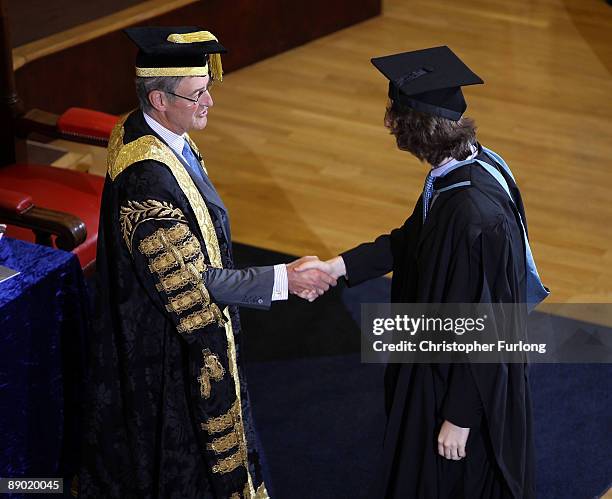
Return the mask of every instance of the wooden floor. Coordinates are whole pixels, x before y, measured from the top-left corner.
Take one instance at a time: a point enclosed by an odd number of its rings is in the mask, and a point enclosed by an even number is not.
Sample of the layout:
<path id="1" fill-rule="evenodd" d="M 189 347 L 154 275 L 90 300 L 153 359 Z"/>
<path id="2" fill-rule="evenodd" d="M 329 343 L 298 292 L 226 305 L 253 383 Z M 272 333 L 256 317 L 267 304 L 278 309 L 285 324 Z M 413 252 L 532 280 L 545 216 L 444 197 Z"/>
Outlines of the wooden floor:
<path id="1" fill-rule="evenodd" d="M 208 169 L 230 211 L 234 241 L 297 255 L 312 254 L 327 258 L 400 225 L 410 213 L 421 190 L 427 167 L 398 149 L 382 123 L 388 83 L 369 62 L 370 57 L 447 44 L 487 83 L 465 89 L 469 115 L 477 120 L 480 141 L 503 156 L 514 170 L 525 199 L 532 246 L 543 279 L 553 292 L 548 302 L 612 303 L 612 59 L 612 8 L 603 0 L 436 0 L 385 0 L 384 15 L 230 74 L 213 91 L 215 101 L 206 130 L 193 134 L 205 156 Z M 593 321 L 612 324 L 612 316 Z"/>
<path id="2" fill-rule="evenodd" d="M 426 166 L 399 150 L 382 124 L 388 82 L 369 64 L 370 57 L 447 44 L 487 83 L 465 89 L 469 116 L 476 118 L 481 142 L 501 154 L 512 167 L 524 194 L 533 250 L 545 283 L 552 289 L 551 302 L 612 302 L 612 29 L 612 8 L 602 0 L 524 0 L 511 2 L 498 0 L 387 0 L 382 16 L 231 74 L 214 91 L 215 104 L 206 129 L 195 134 L 212 177 L 231 213 L 234 240 L 295 255 L 314 254 L 326 258 L 400 225 L 410 213 L 422 187 Z"/>

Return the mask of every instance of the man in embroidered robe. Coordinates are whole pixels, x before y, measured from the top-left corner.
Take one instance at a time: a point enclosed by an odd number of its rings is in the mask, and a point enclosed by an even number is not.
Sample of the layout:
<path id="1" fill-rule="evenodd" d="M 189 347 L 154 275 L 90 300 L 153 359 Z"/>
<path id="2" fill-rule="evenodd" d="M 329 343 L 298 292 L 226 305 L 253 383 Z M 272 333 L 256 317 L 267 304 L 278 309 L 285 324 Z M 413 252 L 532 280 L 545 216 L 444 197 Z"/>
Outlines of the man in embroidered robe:
<path id="1" fill-rule="evenodd" d="M 428 164 L 430 171 L 414 211 L 401 227 L 341 254 L 327 262 L 306 262 L 297 269 L 318 267 L 337 277 L 346 276 L 349 287 L 393 271 L 391 302 L 398 303 L 516 304 L 507 316 L 494 318 L 496 331 L 522 332 L 525 304 L 539 303 L 548 293 L 538 278 L 526 235 L 526 220 L 520 192 L 507 165 L 500 157 L 477 143 L 474 122 L 462 116 L 466 108 L 461 86 L 483 83 L 448 47 L 437 47 L 372 59 L 373 64 L 389 79 L 389 103 L 384 122 L 396 139 L 398 147 Z M 389 364 L 385 376 L 386 402 L 388 419 L 378 480 L 369 496 L 373 499 L 535 499 L 534 460 L 530 391 L 527 366 L 520 362 L 499 364 L 472 363 L 438 364 L 415 363 Z"/>
<path id="2" fill-rule="evenodd" d="M 287 292 L 314 297 L 336 282 L 324 272 L 298 273 L 294 269 L 302 260 L 286 265 L 233 270 L 230 230 L 227 211 L 209 178 L 197 148 L 187 134 L 189 129 L 204 129 L 212 102 L 210 91 L 213 81 L 222 79 L 220 54 L 226 51 L 213 35 L 196 27 L 174 28 L 132 28 L 125 31 L 138 46 L 136 86 L 141 107 L 120 121 L 111 134 L 108 155 L 108 172 L 102 200 L 97 263 L 99 283 L 95 333 L 91 339 L 83 429 L 82 464 L 79 476 L 79 496 L 90 498 L 268 498 L 256 445 L 240 354 L 241 331 L 237 305 L 267 309 L 273 300 L 287 299 Z"/>

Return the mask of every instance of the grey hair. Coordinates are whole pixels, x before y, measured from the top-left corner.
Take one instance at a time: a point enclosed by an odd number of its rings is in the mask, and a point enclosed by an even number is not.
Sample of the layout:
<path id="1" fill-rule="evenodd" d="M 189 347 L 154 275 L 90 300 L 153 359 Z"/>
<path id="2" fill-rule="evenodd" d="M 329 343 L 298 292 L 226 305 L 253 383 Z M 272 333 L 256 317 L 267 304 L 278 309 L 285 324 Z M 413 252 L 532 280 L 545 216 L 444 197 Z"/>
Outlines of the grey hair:
<path id="1" fill-rule="evenodd" d="M 175 92 L 179 84 L 183 77 L 177 76 L 162 76 L 158 77 L 135 77 L 135 83 L 137 96 L 139 100 L 141 111 L 149 111 L 153 109 L 149 100 L 149 93 L 154 90 L 159 90 L 165 92 Z M 171 95 L 168 97 L 173 100 L 174 96 Z"/>

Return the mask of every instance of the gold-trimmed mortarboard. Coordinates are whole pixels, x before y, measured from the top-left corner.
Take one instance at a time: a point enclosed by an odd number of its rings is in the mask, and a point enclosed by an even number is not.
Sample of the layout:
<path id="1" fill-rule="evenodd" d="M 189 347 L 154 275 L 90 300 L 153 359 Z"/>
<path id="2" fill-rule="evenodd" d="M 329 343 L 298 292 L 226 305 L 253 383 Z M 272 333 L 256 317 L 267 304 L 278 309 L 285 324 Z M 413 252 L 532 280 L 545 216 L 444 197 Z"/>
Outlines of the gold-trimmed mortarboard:
<path id="1" fill-rule="evenodd" d="M 128 28 L 124 30 L 130 39 L 137 45 L 139 49 L 136 59 L 136 75 L 143 77 L 168 76 L 209 76 L 221 82 L 223 73 L 220 54 L 228 52 L 218 41 L 213 34 L 196 26 L 184 26 L 182 27 L 140 27 Z"/>
<path id="2" fill-rule="evenodd" d="M 396 54 L 372 59 L 373 64 L 389 81 L 389 97 L 400 106 L 405 106 L 424 113 L 457 121 L 461 118 L 467 106 L 461 90 L 462 86 L 477 84 L 482 84 L 483 80 L 474 73 L 446 46 L 442 46 L 415 51 Z"/>

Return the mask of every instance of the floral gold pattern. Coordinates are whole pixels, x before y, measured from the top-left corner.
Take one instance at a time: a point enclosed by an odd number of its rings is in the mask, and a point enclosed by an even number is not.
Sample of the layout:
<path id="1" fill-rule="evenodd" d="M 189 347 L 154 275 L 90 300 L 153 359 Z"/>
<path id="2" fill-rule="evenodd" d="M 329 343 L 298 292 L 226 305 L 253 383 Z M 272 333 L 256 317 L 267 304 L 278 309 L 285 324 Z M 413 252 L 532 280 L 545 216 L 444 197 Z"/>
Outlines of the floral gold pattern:
<path id="1" fill-rule="evenodd" d="M 121 207 L 119 216 L 123 237 L 131 253 L 132 249 L 132 237 L 138 225 L 148 220 L 154 219 L 161 220 L 176 220 L 185 221 L 185 218 L 181 210 L 173 207 L 170 203 L 156 200 L 148 200 L 144 201 L 128 201 L 126 205 Z"/>

